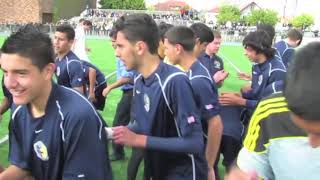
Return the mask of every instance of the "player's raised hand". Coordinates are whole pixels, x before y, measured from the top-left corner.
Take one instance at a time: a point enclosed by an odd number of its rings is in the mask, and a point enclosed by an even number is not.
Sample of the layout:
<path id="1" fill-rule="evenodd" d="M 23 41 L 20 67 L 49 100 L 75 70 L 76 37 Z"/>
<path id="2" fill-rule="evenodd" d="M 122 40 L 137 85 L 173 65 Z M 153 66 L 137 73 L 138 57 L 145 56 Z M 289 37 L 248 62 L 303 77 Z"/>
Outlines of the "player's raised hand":
<path id="1" fill-rule="evenodd" d="M 229 73 L 227 71 L 221 70 L 219 71 L 217 71 L 213 76 L 214 81 L 218 84 L 219 83 L 223 81 L 228 77 Z"/>
<path id="2" fill-rule="evenodd" d="M 246 93 L 252 90 L 251 85 L 252 84 L 247 84 L 241 87 L 241 91 L 242 93 Z"/>
<path id="3" fill-rule="evenodd" d="M 102 94 L 105 98 L 111 91 L 111 90 L 110 86 L 108 86 L 103 90 Z"/>
<path id="4" fill-rule="evenodd" d="M 245 99 L 242 98 L 240 94 L 236 93 L 222 93 L 219 97 L 219 103 L 222 105 L 245 105 Z"/>
<path id="5" fill-rule="evenodd" d="M 242 80 L 250 81 L 252 79 L 251 75 L 248 74 L 243 72 L 239 72 L 238 74 L 238 78 Z"/>

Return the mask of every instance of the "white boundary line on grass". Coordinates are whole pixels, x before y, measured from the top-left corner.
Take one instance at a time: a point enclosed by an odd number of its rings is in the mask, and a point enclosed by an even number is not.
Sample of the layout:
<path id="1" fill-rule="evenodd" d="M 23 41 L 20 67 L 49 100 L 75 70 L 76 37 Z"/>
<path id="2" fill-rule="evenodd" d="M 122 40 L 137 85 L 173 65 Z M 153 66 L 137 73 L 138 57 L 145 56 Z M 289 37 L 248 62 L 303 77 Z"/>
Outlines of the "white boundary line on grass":
<path id="1" fill-rule="evenodd" d="M 104 77 L 107 79 L 108 79 L 116 74 L 116 71 L 115 71 L 111 73 Z"/>
<path id="2" fill-rule="evenodd" d="M 9 140 L 9 137 L 7 133 L 3 138 L 0 139 L 0 146 L 5 143 Z M 115 71 L 111 73 L 104 77 L 107 79 L 108 79 L 116 74 L 116 71 Z"/>
<path id="3" fill-rule="evenodd" d="M 229 59 L 221 53 L 218 54 L 224 59 L 227 60 L 232 67 L 239 73 L 243 72 Z"/>
<path id="4" fill-rule="evenodd" d="M 6 135 L 2 138 L 0 140 L 0 145 L 1 145 L 7 142 L 9 138 L 8 134 Z"/>

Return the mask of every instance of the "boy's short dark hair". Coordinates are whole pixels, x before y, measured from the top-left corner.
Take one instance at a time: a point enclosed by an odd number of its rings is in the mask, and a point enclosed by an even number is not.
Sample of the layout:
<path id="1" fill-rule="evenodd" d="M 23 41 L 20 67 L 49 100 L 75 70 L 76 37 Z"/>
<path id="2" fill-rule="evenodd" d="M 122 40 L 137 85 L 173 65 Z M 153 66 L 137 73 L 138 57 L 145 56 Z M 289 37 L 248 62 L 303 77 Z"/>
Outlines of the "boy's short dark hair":
<path id="1" fill-rule="evenodd" d="M 296 29 L 290 29 L 287 34 L 288 38 L 292 40 L 296 41 L 300 40 L 298 44 L 297 43 L 298 47 L 301 43 L 303 38 L 303 36 L 302 32 Z"/>
<path id="2" fill-rule="evenodd" d="M 54 63 L 54 52 L 51 39 L 48 35 L 40 31 L 38 28 L 31 24 L 27 24 L 16 32 L 10 35 L 4 42 L 1 48 L 1 53 L 12 54 L 17 54 L 20 56 L 31 59 L 32 64 L 39 68 L 41 71 L 46 65 L 50 63 Z"/>
<path id="3" fill-rule="evenodd" d="M 118 19 L 114 25 L 114 28 L 117 34 L 120 30 L 128 40 L 128 41 L 133 42 L 142 41 L 146 43 L 148 47 L 151 54 L 157 54 L 157 50 L 159 45 L 159 34 L 157 25 L 153 19 L 147 14 L 143 13 L 135 13 L 137 14 L 125 15 L 123 16 Z"/>
<path id="4" fill-rule="evenodd" d="M 320 98 L 319 94 L 320 90 L 320 52 L 320 42 L 312 42 L 297 51 L 288 69 L 284 90 L 284 94 L 288 103 L 289 109 L 296 115 L 305 120 L 316 121 L 320 121 L 320 113 L 319 109 L 320 103 Z"/>
<path id="5" fill-rule="evenodd" d="M 258 24 L 257 26 L 257 30 L 262 30 L 266 32 L 269 36 L 270 37 L 272 42 L 273 42 L 275 35 L 275 30 L 273 26 L 268 24 Z"/>
<path id="6" fill-rule="evenodd" d="M 262 53 L 263 54 L 269 59 L 273 58 L 275 54 L 275 50 L 276 49 L 272 48 L 272 41 L 270 37 L 266 32 L 261 30 L 258 30 L 254 32 L 250 32 L 244 39 L 243 41 L 243 45 L 246 49 L 246 47 L 250 47 L 258 53 Z"/>
<path id="7" fill-rule="evenodd" d="M 158 25 L 159 33 L 160 40 L 164 41 L 164 37 L 166 32 L 171 28 L 173 27 L 173 25 L 163 22 L 162 22 Z"/>
<path id="8" fill-rule="evenodd" d="M 202 23 L 195 23 L 191 25 L 190 28 L 194 33 L 195 38 L 199 38 L 199 40 L 201 44 L 205 42 L 209 43 L 213 41 L 214 40 L 214 36 L 212 30 L 206 25 Z"/>
<path id="9" fill-rule="evenodd" d="M 195 39 L 193 31 L 189 28 L 184 26 L 176 26 L 171 28 L 166 32 L 165 37 L 171 44 L 179 44 L 183 47 L 185 51 L 189 51 L 187 52 L 193 51 L 195 44 Z"/>
<path id="10" fill-rule="evenodd" d="M 58 32 L 65 33 L 67 37 L 68 40 L 74 40 L 75 36 L 75 32 L 74 30 L 70 25 L 64 24 L 65 25 L 61 25 L 56 28 L 57 33 Z"/>

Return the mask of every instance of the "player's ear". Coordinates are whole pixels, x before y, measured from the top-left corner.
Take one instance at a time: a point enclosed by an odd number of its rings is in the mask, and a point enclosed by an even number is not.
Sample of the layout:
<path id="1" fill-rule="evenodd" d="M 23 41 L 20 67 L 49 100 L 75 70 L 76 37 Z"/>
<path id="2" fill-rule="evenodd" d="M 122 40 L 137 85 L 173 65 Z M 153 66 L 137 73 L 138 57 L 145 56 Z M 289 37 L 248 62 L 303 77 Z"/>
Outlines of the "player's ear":
<path id="1" fill-rule="evenodd" d="M 200 43 L 200 38 L 195 38 L 195 47 L 196 45 L 200 46 L 201 42 Z"/>
<path id="2" fill-rule="evenodd" d="M 69 39 L 69 43 L 72 45 L 74 43 L 74 39 L 70 40 Z"/>
<path id="3" fill-rule="evenodd" d="M 181 44 L 176 44 L 175 47 L 175 51 L 177 54 L 181 54 L 183 52 L 183 48 Z"/>
<path id="4" fill-rule="evenodd" d="M 55 70 L 56 67 L 54 63 L 51 63 L 47 64 L 42 70 L 43 75 L 44 73 L 44 77 L 46 80 L 50 80 L 51 79 L 53 74 L 54 74 Z"/>
<path id="5" fill-rule="evenodd" d="M 137 41 L 139 42 L 136 42 L 135 46 L 135 50 L 138 55 L 142 55 L 146 52 L 148 48 L 145 42 L 141 41 Z"/>
<path id="6" fill-rule="evenodd" d="M 301 40 L 296 40 L 295 44 L 297 45 L 295 46 L 299 46 L 301 44 Z"/>

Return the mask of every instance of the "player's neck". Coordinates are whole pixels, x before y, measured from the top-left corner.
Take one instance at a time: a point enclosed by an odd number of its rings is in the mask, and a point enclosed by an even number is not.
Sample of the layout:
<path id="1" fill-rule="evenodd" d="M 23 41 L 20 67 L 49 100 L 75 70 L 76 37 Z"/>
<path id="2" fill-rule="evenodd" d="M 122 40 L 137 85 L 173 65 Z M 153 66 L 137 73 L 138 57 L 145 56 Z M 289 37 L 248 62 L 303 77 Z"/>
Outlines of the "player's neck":
<path id="1" fill-rule="evenodd" d="M 50 81 L 48 82 L 43 87 L 41 93 L 31 102 L 30 103 L 30 110 L 34 118 L 38 118 L 46 114 L 45 113 L 45 112 L 48 101 L 51 93 L 52 87 L 52 82 Z"/>
<path id="2" fill-rule="evenodd" d="M 57 55 L 59 60 L 60 60 L 66 56 L 71 50 L 61 53 L 58 53 Z"/>
<path id="3" fill-rule="evenodd" d="M 266 56 L 261 54 L 261 56 L 260 54 L 258 58 L 257 59 L 257 63 L 260 64 L 261 64 L 267 61 L 268 60 Z"/>
<path id="4" fill-rule="evenodd" d="M 184 53 L 182 56 L 181 54 L 180 67 L 181 65 L 184 70 L 185 71 L 189 71 L 191 67 L 197 59 L 193 54 L 194 53 Z"/>
<path id="5" fill-rule="evenodd" d="M 138 72 L 140 72 L 144 78 L 148 78 L 151 74 L 155 72 L 158 67 L 160 63 L 160 59 L 159 59 L 158 55 L 156 55 L 148 54 L 147 56 L 146 54 L 144 58 L 143 56 L 143 62 L 141 66 L 139 67 Z"/>
<path id="6" fill-rule="evenodd" d="M 294 47 L 296 46 L 296 42 L 288 38 L 287 38 L 285 42 L 289 45 L 289 46 Z"/>
<path id="7" fill-rule="evenodd" d="M 205 53 L 211 57 L 215 54 L 214 53 L 210 53 L 210 52 L 206 50 Z"/>

